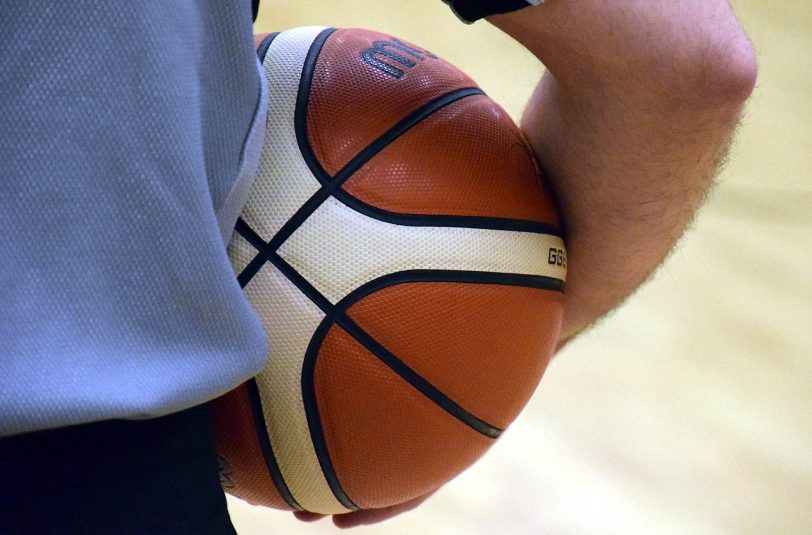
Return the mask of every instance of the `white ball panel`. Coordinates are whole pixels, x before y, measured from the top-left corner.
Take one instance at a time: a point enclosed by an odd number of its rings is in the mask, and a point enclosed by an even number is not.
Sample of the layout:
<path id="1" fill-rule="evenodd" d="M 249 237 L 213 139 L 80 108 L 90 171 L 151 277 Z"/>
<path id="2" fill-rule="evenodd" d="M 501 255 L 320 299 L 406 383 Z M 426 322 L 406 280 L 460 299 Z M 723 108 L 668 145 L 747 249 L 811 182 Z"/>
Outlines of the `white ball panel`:
<path id="1" fill-rule="evenodd" d="M 264 369 L 256 378 L 272 449 L 281 473 L 290 492 L 300 505 L 307 510 L 331 514 L 347 512 L 334 496 L 321 470 L 311 438 L 304 408 L 301 389 L 302 364 L 307 347 L 324 314 L 272 265 L 266 263 L 244 288 L 245 294 L 255 308 L 265 327 L 270 353 Z M 320 187 L 304 160 L 297 144 L 294 125 L 295 104 L 304 61 L 313 41 L 324 28 L 306 27 L 283 32 L 274 39 L 263 63 L 269 83 L 269 101 L 266 134 L 257 176 L 241 215 L 248 225 L 266 241 L 270 240 L 288 220 Z M 235 232 L 228 248 L 236 270 L 240 273 L 256 254 L 256 249 Z"/>
<path id="2" fill-rule="evenodd" d="M 288 220 L 320 187 L 320 183 L 315 179 L 303 158 L 296 140 L 294 124 L 295 106 L 302 69 L 307 54 L 313 41 L 324 28 L 320 27 L 303 27 L 284 32 L 277 36 L 271 44 L 263 63 L 269 83 L 269 100 L 265 143 L 263 147 L 258 173 L 241 216 L 265 241 L 269 241 Z"/>
<path id="3" fill-rule="evenodd" d="M 405 226 L 388 223 L 369 217 L 350 208 L 334 198 L 328 198 L 277 251 L 281 256 L 334 304 L 359 286 L 371 280 L 395 272 L 420 269 L 477 271 L 548 276 L 564 280 L 566 268 L 548 263 L 549 248 L 564 249 L 563 241 L 558 237 L 535 233 L 486 229 L 447 227 Z"/>
<path id="4" fill-rule="evenodd" d="M 243 289 L 265 325 L 270 355 L 262 372 L 256 377 L 272 448 L 283 477 L 292 495 L 303 508 L 310 511 L 333 514 L 348 511 L 335 498 L 321 470 L 309 432 L 301 390 L 301 379 L 303 358 L 309 343 L 324 314 L 281 273 L 267 262 Z"/>
<path id="5" fill-rule="evenodd" d="M 237 277 L 242 272 L 258 253 L 257 249 L 241 236 L 238 232 L 234 231 L 227 249 L 234 270 Z"/>

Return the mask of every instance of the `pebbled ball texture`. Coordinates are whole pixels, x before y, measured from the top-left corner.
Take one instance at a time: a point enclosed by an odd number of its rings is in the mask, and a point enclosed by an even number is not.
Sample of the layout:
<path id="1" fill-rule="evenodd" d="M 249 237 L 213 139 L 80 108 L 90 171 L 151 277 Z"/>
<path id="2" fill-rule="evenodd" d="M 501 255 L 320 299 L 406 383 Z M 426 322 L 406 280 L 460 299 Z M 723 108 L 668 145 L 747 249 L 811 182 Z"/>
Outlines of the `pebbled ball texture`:
<path id="1" fill-rule="evenodd" d="M 395 505 L 436 489 L 476 461 L 519 414 L 537 386 L 556 346 L 562 320 L 565 255 L 557 208 L 524 137 L 507 113 L 457 68 L 411 43 L 369 30 L 341 29 L 329 33 L 313 27 L 284 31 L 271 42 L 264 63 L 271 91 L 266 140 L 258 175 L 228 250 L 247 297 L 265 324 L 270 352 L 265 369 L 253 380 L 215 402 L 218 450 L 223 459 L 223 481 L 227 491 L 257 504 L 330 514 Z"/>

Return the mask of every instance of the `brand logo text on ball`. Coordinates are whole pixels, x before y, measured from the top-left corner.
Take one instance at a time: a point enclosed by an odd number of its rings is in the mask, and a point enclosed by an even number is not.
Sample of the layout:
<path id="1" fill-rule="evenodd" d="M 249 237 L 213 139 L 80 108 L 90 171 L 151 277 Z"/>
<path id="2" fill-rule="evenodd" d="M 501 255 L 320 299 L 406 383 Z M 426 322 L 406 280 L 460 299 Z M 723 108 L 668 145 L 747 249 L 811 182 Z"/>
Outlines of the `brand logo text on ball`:
<path id="1" fill-rule="evenodd" d="M 412 69 L 420 62 L 429 59 L 437 59 L 437 57 L 429 52 L 412 47 L 395 38 L 388 40 L 382 40 L 374 41 L 371 47 L 362 52 L 361 57 L 364 62 L 376 69 L 399 80 L 405 76 L 405 69 Z"/>

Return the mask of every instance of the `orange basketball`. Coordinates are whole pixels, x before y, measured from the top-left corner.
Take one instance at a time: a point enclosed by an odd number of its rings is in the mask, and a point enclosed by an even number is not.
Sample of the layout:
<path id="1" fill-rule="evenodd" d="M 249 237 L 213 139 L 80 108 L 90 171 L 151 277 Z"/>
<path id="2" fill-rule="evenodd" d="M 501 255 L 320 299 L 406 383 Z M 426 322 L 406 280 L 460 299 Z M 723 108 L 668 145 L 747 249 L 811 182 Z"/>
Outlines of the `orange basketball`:
<path id="1" fill-rule="evenodd" d="M 266 141 L 258 174 L 228 249 L 240 282 L 266 327 L 270 352 L 264 372 L 215 402 L 216 434 L 223 484 L 229 492 L 254 504 L 332 514 L 393 505 L 423 495 L 448 481 L 479 458 L 517 416 L 539 383 L 560 333 L 566 260 L 557 211 L 523 136 L 508 115 L 461 71 L 420 47 L 374 31 L 307 27 L 268 36 L 259 49 L 270 86 Z"/>

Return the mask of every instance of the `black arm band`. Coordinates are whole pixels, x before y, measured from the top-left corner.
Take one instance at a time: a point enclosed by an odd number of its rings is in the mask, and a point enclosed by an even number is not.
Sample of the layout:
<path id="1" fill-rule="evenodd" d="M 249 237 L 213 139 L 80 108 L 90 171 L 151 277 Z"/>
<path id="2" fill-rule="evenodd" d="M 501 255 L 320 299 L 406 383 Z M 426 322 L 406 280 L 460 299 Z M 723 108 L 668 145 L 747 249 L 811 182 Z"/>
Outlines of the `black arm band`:
<path id="1" fill-rule="evenodd" d="M 543 0 L 443 0 L 454 12 L 461 20 L 469 24 L 490 15 L 508 13 L 533 5 L 538 4 L 543 2 Z"/>

